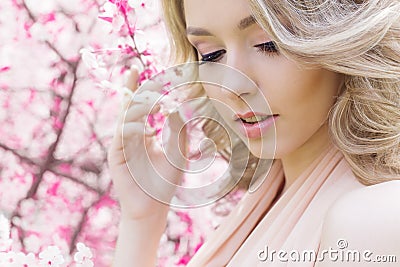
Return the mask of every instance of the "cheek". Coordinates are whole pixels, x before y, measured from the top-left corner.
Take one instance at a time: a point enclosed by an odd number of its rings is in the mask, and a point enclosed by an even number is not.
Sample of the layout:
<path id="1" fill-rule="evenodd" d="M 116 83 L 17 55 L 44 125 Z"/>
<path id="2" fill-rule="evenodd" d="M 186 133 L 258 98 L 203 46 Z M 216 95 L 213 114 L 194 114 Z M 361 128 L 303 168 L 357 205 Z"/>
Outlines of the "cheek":
<path id="1" fill-rule="evenodd" d="M 208 97 L 215 108 L 222 117 L 226 117 L 228 115 L 226 114 L 231 114 L 234 112 L 227 102 L 226 97 L 227 93 L 221 87 L 208 84 L 209 85 L 203 85 L 204 90 L 207 96 Z"/>
<path id="2" fill-rule="evenodd" d="M 310 116 L 326 116 L 328 111 L 334 103 L 339 89 L 341 77 L 338 74 L 324 70 L 301 70 L 293 64 L 285 64 L 281 67 L 271 71 L 269 81 L 262 87 L 267 89 L 265 93 L 269 100 L 274 112 L 284 115 L 290 114 L 296 117 L 307 115 Z"/>
<path id="3" fill-rule="evenodd" d="M 326 70 L 315 70 L 313 71 L 309 70 L 302 75 L 304 81 L 297 84 L 301 85 L 294 91 L 297 98 L 295 101 L 299 103 L 299 107 L 309 116 L 312 117 L 319 122 L 326 119 L 331 108 L 336 100 L 340 84 L 340 75 Z"/>
<path id="4" fill-rule="evenodd" d="M 321 127 L 328 117 L 329 111 L 335 102 L 339 87 L 341 83 L 341 77 L 337 74 L 323 70 L 301 70 L 290 67 L 281 72 L 277 71 L 270 82 L 270 86 L 267 93 L 270 93 L 270 103 L 274 113 L 279 113 L 280 117 L 277 121 L 276 128 L 277 148 L 275 157 L 279 158 L 282 157 L 310 139 Z"/>

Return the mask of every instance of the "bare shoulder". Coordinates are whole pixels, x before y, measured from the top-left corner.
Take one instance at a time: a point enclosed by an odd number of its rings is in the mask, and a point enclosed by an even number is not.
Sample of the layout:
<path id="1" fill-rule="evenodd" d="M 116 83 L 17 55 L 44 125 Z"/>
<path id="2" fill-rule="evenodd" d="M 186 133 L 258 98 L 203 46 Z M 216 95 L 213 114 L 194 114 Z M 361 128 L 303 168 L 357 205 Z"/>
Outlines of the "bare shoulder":
<path id="1" fill-rule="evenodd" d="M 394 255 L 397 263 L 384 262 L 386 264 L 378 266 L 399 266 L 400 258 L 400 181 L 390 181 L 357 189 L 346 194 L 341 197 L 329 208 L 324 221 L 321 238 L 321 249 L 332 248 L 340 250 L 346 249 L 351 250 L 356 250 L 361 253 L 367 251 L 371 252 L 370 259 L 373 262 L 377 262 L 377 256 L 388 255 Z M 362 260 L 358 265 L 353 262 L 343 263 L 337 263 L 327 262 L 317 266 L 363 266 L 367 263 Z M 340 247 L 345 244 L 345 248 Z"/>
<path id="2" fill-rule="evenodd" d="M 400 180 L 394 180 L 360 188 L 345 194 L 337 200 L 335 202 L 330 208 L 327 213 L 326 220 L 350 220 L 359 221 L 362 219 L 367 219 L 370 221 L 381 221 L 385 218 L 400 219 Z"/>

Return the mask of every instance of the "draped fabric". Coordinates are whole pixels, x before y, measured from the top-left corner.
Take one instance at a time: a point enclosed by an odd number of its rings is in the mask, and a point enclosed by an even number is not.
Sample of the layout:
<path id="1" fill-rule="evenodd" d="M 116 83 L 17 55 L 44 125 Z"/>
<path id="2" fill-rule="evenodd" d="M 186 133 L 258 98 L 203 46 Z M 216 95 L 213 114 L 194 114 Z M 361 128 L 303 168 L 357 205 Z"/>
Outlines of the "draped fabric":
<path id="1" fill-rule="evenodd" d="M 206 266 L 215 267 L 228 266 L 232 267 L 263 266 L 314 266 L 314 260 L 304 259 L 300 262 L 295 260 L 297 254 L 287 255 L 283 258 L 278 258 L 277 254 L 267 257 L 272 251 L 284 251 L 288 253 L 295 251 L 301 253 L 312 250 L 317 254 L 319 246 L 322 226 L 325 214 L 334 201 L 345 193 L 364 186 L 355 177 L 340 151 L 331 146 L 314 161 L 276 201 L 276 198 L 284 184 L 284 176 L 281 162 L 276 159 L 267 177 L 258 190 L 252 193 L 247 192 L 228 216 L 223 220 L 218 228 L 208 237 L 206 241 L 189 263 L 188 267 L 202 267 Z"/>

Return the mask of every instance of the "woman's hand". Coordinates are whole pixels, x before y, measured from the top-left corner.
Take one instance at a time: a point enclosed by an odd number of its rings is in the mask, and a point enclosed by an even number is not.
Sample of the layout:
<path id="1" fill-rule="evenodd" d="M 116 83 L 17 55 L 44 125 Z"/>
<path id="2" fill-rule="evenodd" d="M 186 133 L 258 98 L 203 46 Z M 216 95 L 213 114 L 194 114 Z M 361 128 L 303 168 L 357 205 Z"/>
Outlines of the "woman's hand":
<path id="1" fill-rule="evenodd" d="M 134 102 L 135 98 L 126 94 L 120 115 L 118 120 L 117 127 L 108 155 L 108 160 L 110 172 L 121 208 L 123 218 L 134 220 L 148 219 L 152 217 L 157 218 L 161 224 L 166 218 L 169 206 L 156 200 L 162 198 L 163 202 L 171 199 L 175 191 L 170 188 L 165 188 L 165 179 L 174 184 L 179 184 L 184 172 L 170 163 L 173 158 L 174 165 L 185 166 L 185 158 L 181 151 L 185 154 L 186 146 L 186 133 L 178 113 L 173 113 L 169 116 L 167 125 L 171 132 L 168 139 L 163 141 L 164 145 L 164 151 L 161 150 L 154 137 L 155 133 L 145 133 L 144 129 L 147 115 L 159 112 L 159 106 L 151 110 L 154 103 L 147 101 L 140 103 Z M 133 93 L 138 89 L 138 69 L 132 69 L 127 86 Z M 146 91 L 159 91 L 160 86 L 154 82 L 147 84 Z M 143 185 L 146 189 L 149 195 L 142 190 Z M 151 193 L 156 192 L 155 196 Z"/>
<path id="2" fill-rule="evenodd" d="M 163 151 L 152 133 L 145 132 L 145 123 L 149 114 L 156 113 L 160 108 L 156 106 L 152 111 L 153 101 L 140 101 L 144 94 L 137 92 L 132 98 L 131 94 L 126 94 L 117 125 L 117 129 L 108 153 L 108 160 L 110 172 L 121 208 L 122 216 L 120 223 L 118 239 L 115 252 L 113 266 L 156 266 L 158 244 L 166 224 L 169 205 L 165 204 L 169 202 L 174 194 L 176 188 L 167 184 L 163 179 L 167 180 L 172 184 L 179 185 L 183 174 L 179 167 L 185 167 L 186 163 L 185 155 L 181 155 L 180 147 L 185 154 L 186 146 L 186 131 L 178 113 L 171 113 L 165 125 L 170 131 L 169 137 L 163 140 Z M 138 88 L 138 79 L 139 75 L 137 69 L 133 69 L 126 86 L 134 93 Z M 156 92 L 162 88 L 154 82 L 149 82 L 139 90 L 151 95 L 151 91 Z M 142 191 L 142 187 L 146 187 L 146 192 Z M 171 159 L 175 166 L 170 163 Z M 162 199 L 163 203 L 158 200 Z"/>

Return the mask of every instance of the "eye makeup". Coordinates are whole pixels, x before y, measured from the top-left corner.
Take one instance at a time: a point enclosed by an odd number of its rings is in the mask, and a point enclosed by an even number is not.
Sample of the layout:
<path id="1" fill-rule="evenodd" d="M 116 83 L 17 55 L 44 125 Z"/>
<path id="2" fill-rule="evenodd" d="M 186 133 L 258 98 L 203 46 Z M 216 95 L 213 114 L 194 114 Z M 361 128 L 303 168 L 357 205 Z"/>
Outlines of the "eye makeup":
<path id="1" fill-rule="evenodd" d="M 202 55 L 201 56 L 201 61 L 204 62 L 216 62 L 220 61 L 224 54 L 226 54 L 227 51 L 225 50 L 219 50 L 214 52 Z"/>
<path id="2" fill-rule="evenodd" d="M 267 53 L 277 53 L 278 51 L 278 49 L 276 43 L 272 41 L 270 41 L 254 46 L 259 49 L 260 52 Z"/>
<path id="3" fill-rule="evenodd" d="M 273 55 L 278 53 L 278 49 L 274 41 L 270 41 L 268 42 L 262 43 L 255 46 L 253 47 L 257 48 L 257 51 L 263 54 L 269 55 Z M 226 50 L 219 50 L 217 51 L 201 55 L 201 59 L 200 60 L 205 63 L 206 62 L 219 62 L 222 58 L 227 52 Z"/>

